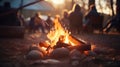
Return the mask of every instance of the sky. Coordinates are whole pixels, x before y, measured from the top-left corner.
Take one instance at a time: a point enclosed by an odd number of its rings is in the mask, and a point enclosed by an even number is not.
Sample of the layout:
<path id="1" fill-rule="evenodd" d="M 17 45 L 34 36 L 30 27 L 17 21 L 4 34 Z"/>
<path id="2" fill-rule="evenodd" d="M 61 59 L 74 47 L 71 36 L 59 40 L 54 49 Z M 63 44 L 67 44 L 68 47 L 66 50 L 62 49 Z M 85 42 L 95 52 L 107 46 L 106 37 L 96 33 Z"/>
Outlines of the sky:
<path id="1" fill-rule="evenodd" d="M 39 2 L 35 4 L 25 7 L 24 9 L 35 10 L 47 11 L 51 11 L 55 9 L 48 3 L 44 1 L 45 2 L 42 1 L 40 2 Z M 11 7 L 16 8 L 18 8 L 23 5 L 25 5 L 36 1 L 38 0 L 23 0 L 23 1 L 22 5 L 21 4 L 21 0 L 4 0 L 0 2 L 0 5 L 4 5 L 2 4 L 7 1 L 11 3 Z"/>

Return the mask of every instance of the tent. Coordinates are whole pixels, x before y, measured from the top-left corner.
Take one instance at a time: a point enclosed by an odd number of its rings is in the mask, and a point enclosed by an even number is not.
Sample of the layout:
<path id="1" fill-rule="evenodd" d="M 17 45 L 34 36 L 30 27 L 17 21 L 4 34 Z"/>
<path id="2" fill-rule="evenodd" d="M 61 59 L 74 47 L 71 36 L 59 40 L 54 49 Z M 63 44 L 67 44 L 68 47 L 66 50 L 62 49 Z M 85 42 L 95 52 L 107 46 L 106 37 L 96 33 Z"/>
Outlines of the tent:
<path id="1" fill-rule="evenodd" d="M 38 2 L 34 4 L 32 4 L 23 8 L 23 9 L 34 10 L 47 11 L 51 11 L 55 10 L 51 3 L 50 3 L 46 1 L 41 1 L 39 2 Z M 33 2 L 38 1 L 39 0 L 2 0 L 0 3 L 0 5 L 4 5 L 2 4 L 7 1 L 11 3 L 11 7 L 16 8 L 18 8 L 25 5 Z"/>

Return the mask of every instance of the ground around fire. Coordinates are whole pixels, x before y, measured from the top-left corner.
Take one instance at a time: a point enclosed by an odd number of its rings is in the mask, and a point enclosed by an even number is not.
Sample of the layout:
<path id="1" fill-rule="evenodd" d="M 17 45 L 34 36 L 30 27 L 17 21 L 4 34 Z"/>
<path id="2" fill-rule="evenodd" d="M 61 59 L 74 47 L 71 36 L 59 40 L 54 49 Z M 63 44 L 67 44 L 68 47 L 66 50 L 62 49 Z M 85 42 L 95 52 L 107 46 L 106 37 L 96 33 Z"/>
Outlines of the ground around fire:
<path id="1" fill-rule="evenodd" d="M 29 46 L 34 43 L 39 43 L 41 41 L 45 41 L 43 40 L 47 39 L 46 34 L 36 33 L 32 34 L 25 34 L 25 37 L 23 38 L 18 39 L 16 38 L 11 38 L 13 39 L 8 38 L 4 38 L 0 39 L 0 58 L 1 56 L 0 61 L 0 67 L 62 67 L 60 66 L 65 67 L 70 67 L 68 58 L 63 61 L 65 62 L 61 61 L 63 62 L 59 64 L 49 65 L 51 64 L 44 65 L 40 64 L 36 65 L 30 65 L 31 61 L 27 61 L 25 58 L 25 56 L 29 50 Z M 74 35 L 76 38 L 85 40 L 86 41 L 92 44 L 92 45 L 96 45 L 104 47 L 108 47 L 113 49 L 117 49 L 119 52 L 120 44 L 120 35 L 118 34 L 85 34 L 81 33 L 83 34 Z M 91 62 L 88 63 L 84 63 L 81 65 L 85 64 L 84 65 L 88 64 L 89 65 L 84 67 L 100 67 L 95 64 Z M 88 66 L 90 65 L 92 64 L 92 66 Z M 119 58 L 120 60 L 120 55 Z"/>

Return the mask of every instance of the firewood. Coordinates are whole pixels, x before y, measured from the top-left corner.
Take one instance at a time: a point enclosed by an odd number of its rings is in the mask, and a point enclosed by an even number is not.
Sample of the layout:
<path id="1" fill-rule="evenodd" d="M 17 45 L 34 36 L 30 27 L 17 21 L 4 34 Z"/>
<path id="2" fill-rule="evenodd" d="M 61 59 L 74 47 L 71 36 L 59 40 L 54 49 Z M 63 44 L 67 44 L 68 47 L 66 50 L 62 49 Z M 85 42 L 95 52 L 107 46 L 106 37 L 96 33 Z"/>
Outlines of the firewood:
<path id="1" fill-rule="evenodd" d="M 72 46 L 66 43 L 64 43 L 60 41 L 59 40 L 53 48 L 54 48 L 54 49 L 63 47 L 68 48 L 70 46 Z"/>
<path id="2" fill-rule="evenodd" d="M 91 45 L 83 44 L 77 47 L 77 49 L 81 51 L 84 51 L 91 50 Z"/>

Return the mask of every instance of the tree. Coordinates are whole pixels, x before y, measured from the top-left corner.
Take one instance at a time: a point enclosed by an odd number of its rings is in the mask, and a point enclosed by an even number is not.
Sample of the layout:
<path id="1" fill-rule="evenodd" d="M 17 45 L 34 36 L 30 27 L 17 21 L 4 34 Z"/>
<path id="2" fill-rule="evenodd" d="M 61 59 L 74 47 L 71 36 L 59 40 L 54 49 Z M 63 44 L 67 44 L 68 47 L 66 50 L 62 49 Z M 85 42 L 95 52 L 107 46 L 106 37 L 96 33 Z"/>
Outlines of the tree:
<path id="1" fill-rule="evenodd" d="M 120 0 L 117 0 L 116 3 L 116 14 L 120 13 Z"/>
<path id="2" fill-rule="evenodd" d="M 114 12 L 113 5 L 113 0 L 110 0 L 110 3 L 112 11 L 112 16 L 114 16 Z"/>

